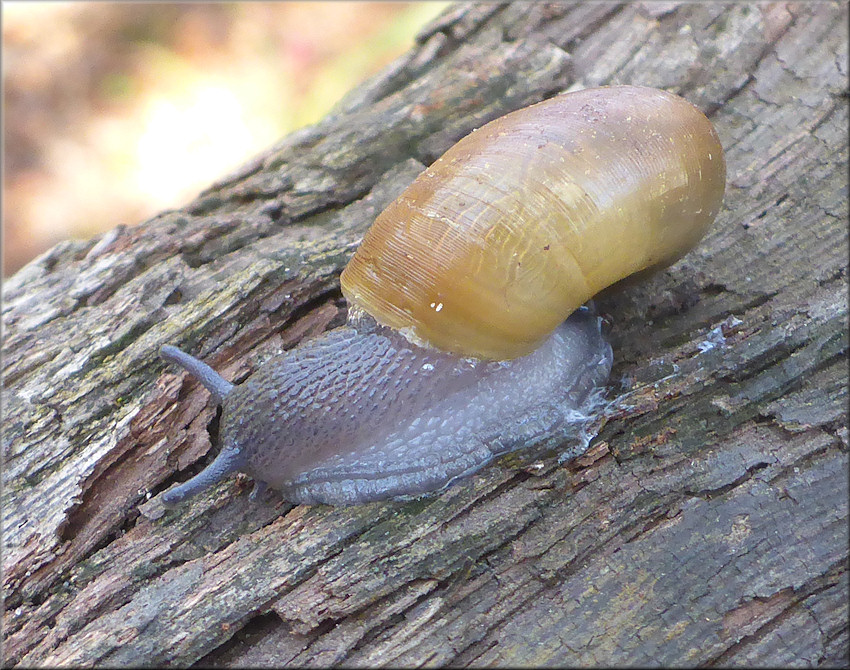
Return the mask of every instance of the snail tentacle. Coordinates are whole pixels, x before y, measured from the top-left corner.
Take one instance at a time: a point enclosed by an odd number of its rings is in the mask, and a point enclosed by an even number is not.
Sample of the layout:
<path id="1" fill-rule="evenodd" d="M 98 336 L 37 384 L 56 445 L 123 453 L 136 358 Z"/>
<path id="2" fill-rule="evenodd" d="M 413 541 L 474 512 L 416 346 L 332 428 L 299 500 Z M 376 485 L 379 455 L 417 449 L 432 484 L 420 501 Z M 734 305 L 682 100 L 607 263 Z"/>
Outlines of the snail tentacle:
<path id="1" fill-rule="evenodd" d="M 217 404 L 221 404 L 235 386 L 223 378 L 209 366 L 196 358 L 171 345 L 163 345 L 160 350 L 160 357 L 166 361 L 180 365 L 196 378 L 203 386 L 209 390 Z"/>
<path id="2" fill-rule="evenodd" d="M 246 460 L 240 449 L 225 446 L 211 464 L 201 471 L 198 475 L 163 494 L 162 501 L 167 506 L 172 506 L 178 504 L 204 490 L 231 474 L 244 469 L 246 464 Z"/>

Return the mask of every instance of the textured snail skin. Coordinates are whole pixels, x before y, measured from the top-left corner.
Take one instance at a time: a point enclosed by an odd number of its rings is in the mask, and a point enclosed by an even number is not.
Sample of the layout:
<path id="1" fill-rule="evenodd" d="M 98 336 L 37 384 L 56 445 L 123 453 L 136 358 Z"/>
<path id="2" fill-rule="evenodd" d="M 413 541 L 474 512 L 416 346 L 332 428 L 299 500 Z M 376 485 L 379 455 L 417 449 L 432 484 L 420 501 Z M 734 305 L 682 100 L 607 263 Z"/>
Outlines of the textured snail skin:
<path id="1" fill-rule="evenodd" d="M 560 326 L 530 355 L 509 361 L 487 361 L 461 358 L 413 345 L 394 330 L 378 326 L 366 315 L 273 359 L 224 397 L 221 424 L 222 451 L 212 464 L 193 479 L 167 492 L 162 500 L 171 506 L 238 470 L 253 476 L 260 491 L 268 485 L 281 491 L 286 499 L 298 503 L 348 504 L 427 493 L 481 467 L 493 457 L 533 440 L 537 443 L 579 436 L 591 417 L 611 368 L 612 350 L 600 333 L 600 318 L 583 308 Z M 164 353 L 171 361 L 191 359 L 190 365 L 207 366 L 170 346 Z"/>
<path id="2" fill-rule="evenodd" d="M 190 370 L 223 405 L 220 454 L 203 472 L 162 495 L 166 505 L 177 504 L 237 470 L 255 478 L 255 494 L 272 485 L 291 502 L 345 504 L 425 494 L 477 469 L 498 454 L 532 443 L 562 442 L 568 436 L 581 436 L 599 402 L 613 357 L 594 313 L 580 306 L 597 292 L 628 276 L 670 264 L 696 244 L 719 211 L 725 185 L 724 156 L 712 124 L 690 103 L 663 91 L 634 87 L 614 87 L 573 92 L 510 114 L 477 130 L 447 152 L 378 217 L 340 279 L 350 304 L 348 324 L 270 360 L 236 387 L 203 363 L 173 347 L 162 347 L 161 356 Z"/>
<path id="3" fill-rule="evenodd" d="M 671 264 L 696 244 L 718 213 L 725 187 L 725 160 L 713 125 L 697 108 L 678 96 L 650 88 L 619 86 L 574 91 L 517 111 L 485 125 L 457 143 L 420 176 L 376 219 L 340 279 L 348 303 L 358 306 L 381 322 L 423 343 L 465 356 L 505 359 L 528 353 L 574 310 L 604 288 L 636 272 Z"/>

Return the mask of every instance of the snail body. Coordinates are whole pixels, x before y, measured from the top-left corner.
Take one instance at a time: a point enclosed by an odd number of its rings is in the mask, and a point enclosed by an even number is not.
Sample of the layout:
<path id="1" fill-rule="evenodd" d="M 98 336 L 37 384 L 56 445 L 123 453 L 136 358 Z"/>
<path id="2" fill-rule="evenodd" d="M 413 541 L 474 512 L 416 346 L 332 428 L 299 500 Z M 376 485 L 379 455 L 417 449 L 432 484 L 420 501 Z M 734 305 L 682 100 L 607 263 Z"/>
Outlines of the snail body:
<path id="1" fill-rule="evenodd" d="M 342 290 L 350 306 L 348 324 L 270 360 L 240 385 L 232 386 L 204 364 L 173 347 L 163 347 L 162 356 L 191 370 L 223 405 L 220 454 L 205 471 L 163 495 L 165 504 L 175 504 L 237 470 L 254 476 L 259 491 L 268 483 L 293 502 L 343 504 L 420 494 L 440 488 L 523 443 L 580 434 L 597 403 L 611 367 L 612 351 L 602 336 L 598 317 L 581 305 L 598 292 L 628 276 L 670 265 L 696 244 L 718 213 L 725 186 L 725 163 L 717 134 L 702 113 L 680 97 L 653 89 L 624 86 L 571 92 L 506 115 L 469 134 L 427 169 L 376 220 L 341 277 Z"/>

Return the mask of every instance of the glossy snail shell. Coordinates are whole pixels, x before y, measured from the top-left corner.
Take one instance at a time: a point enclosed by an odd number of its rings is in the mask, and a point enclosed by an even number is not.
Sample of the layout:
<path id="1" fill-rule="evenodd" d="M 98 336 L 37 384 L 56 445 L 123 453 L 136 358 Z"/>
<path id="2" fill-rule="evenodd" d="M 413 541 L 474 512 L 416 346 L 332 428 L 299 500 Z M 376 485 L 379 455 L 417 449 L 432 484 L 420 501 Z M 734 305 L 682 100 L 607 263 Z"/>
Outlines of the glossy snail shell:
<path id="1" fill-rule="evenodd" d="M 350 303 L 418 342 L 461 355 L 497 359 L 513 358 L 531 352 L 559 323 L 594 294 L 634 272 L 671 264 L 696 244 L 718 213 L 725 187 L 724 153 L 712 124 L 696 107 L 678 96 L 651 88 L 616 86 L 568 93 L 506 115 L 481 127 L 452 147 L 404 191 L 376 220 L 341 277 L 342 291 Z"/>

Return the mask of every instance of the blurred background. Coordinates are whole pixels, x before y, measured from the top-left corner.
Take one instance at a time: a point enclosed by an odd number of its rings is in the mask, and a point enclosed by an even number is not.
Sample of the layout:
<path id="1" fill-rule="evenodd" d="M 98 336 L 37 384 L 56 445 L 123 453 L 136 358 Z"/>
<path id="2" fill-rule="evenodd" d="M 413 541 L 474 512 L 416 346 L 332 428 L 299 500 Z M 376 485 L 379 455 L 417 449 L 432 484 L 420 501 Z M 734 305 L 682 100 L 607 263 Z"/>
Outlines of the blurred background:
<path id="1" fill-rule="evenodd" d="M 4 277 L 11 275 L 31 259 L 65 238 L 87 238 L 119 224 L 135 224 L 167 208 L 182 206 L 213 181 L 231 171 L 287 133 L 321 118 L 345 93 L 411 47 L 416 33 L 447 6 L 448 2 L 307 2 L 182 4 L 71 2 L 3 2 L 3 268 Z"/>

